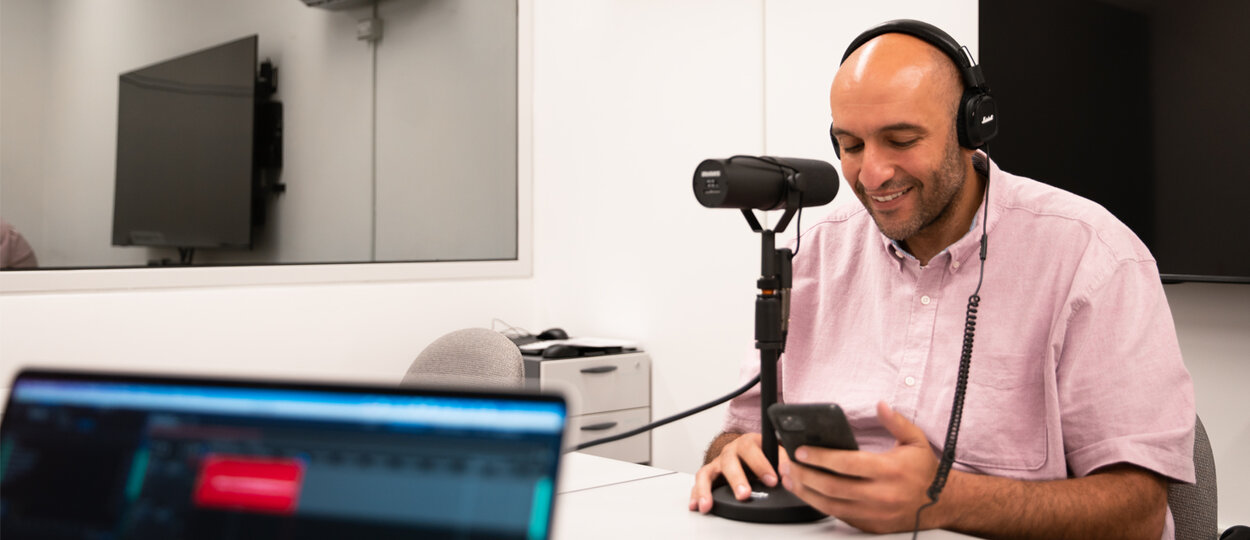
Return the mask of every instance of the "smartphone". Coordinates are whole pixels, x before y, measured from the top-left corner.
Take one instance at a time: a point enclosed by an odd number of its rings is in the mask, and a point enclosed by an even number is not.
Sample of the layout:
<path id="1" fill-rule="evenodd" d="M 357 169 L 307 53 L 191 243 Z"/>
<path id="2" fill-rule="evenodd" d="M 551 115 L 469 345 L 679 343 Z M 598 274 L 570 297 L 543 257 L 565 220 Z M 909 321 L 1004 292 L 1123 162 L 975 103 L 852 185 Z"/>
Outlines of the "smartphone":
<path id="1" fill-rule="evenodd" d="M 845 415 L 838 404 L 829 403 L 778 404 L 770 405 L 767 411 L 780 442 L 792 461 L 808 465 L 795 458 L 794 453 L 797 448 L 804 445 L 846 450 L 858 450 L 858 446 Z M 816 467 L 834 474 L 842 474 L 820 467 Z"/>

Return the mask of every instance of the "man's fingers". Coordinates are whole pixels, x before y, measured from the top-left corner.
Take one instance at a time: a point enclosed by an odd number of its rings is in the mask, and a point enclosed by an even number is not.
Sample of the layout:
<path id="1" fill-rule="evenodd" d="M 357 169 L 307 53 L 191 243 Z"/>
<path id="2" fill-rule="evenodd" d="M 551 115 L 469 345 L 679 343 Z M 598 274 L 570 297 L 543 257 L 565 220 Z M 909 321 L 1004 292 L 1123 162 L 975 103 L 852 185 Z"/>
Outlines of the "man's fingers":
<path id="1" fill-rule="evenodd" d="M 751 489 L 746 470 L 748 469 L 764 482 L 771 481 L 771 485 L 776 485 L 777 477 L 760 446 L 761 441 L 758 434 L 747 434 L 737 439 L 724 450 L 719 459 L 722 475 L 725 479 L 738 500 L 745 500 L 750 497 Z"/>
<path id="2" fill-rule="evenodd" d="M 900 446 L 913 446 L 920 445 L 928 447 L 928 442 L 922 430 L 907 419 L 890 408 L 885 402 L 881 401 L 877 405 L 877 413 L 879 422 L 894 436 Z"/>
<path id="3" fill-rule="evenodd" d="M 848 476 L 840 470 L 827 467 L 826 468 L 837 471 L 841 474 L 833 474 L 797 463 L 790 463 L 787 476 L 792 483 L 799 485 L 810 492 L 830 498 L 841 500 L 860 500 L 866 498 L 871 482 L 864 478 Z"/>
<path id="4" fill-rule="evenodd" d="M 711 486 L 715 479 L 721 475 L 719 462 L 715 460 L 700 469 L 696 475 L 696 481 L 691 493 L 691 497 L 688 510 L 706 513 L 710 510 L 712 504 L 711 491 Z"/>
<path id="5" fill-rule="evenodd" d="M 820 473 L 796 463 L 791 462 L 788 466 L 783 468 L 787 472 L 782 476 L 783 487 L 808 504 L 825 514 L 840 517 L 858 513 L 856 501 L 844 499 L 822 492 L 819 483 L 812 483 L 811 479 L 815 476 L 821 476 L 830 477 L 830 475 Z M 829 489 L 827 485 L 823 489 Z"/>
<path id="6" fill-rule="evenodd" d="M 738 500 L 744 500 L 748 498 L 751 492 L 748 479 L 740 460 L 740 455 L 735 453 L 731 454 L 727 453 L 722 455 L 719 460 L 723 476 L 733 493 Z"/>
<path id="7" fill-rule="evenodd" d="M 691 492 L 688 509 L 706 514 L 713 506 L 712 489 L 718 478 L 724 478 L 737 500 L 745 500 L 749 498 L 752 491 L 749 480 L 748 471 L 766 485 L 774 486 L 779 483 L 778 476 L 760 447 L 761 437 L 757 434 L 744 434 L 726 445 L 716 459 L 701 468 L 696 475 L 696 482 Z"/>
<path id="8" fill-rule="evenodd" d="M 778 483 L 777 475 L 760 446 L 753 446 L 744 451 L 740 456 L 741 460 L 754 475 L 763 483 L 768 486 L 776 486 Z"/>
<path id="9" fill-rule="evenodd" d="M 810 446 L 804 446 L 796 449 L 796 457 L 801 463 L 811 466 L 820 467 L 839 474 L 863 478 L 871 478 L 879 475 L 882 461 L 881 456 L 869 452 L 832 449 Z"/>

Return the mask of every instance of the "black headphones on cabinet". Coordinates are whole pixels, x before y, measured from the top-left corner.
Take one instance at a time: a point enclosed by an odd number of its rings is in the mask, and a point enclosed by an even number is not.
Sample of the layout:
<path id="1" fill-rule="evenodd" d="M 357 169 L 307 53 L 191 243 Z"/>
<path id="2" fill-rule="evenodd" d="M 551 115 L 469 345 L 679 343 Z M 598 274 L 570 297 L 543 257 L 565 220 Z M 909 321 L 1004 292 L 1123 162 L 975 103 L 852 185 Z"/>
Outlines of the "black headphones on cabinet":
<path id="1" fill-rule="evenodd" d="M 842 58 L 842 63 L 856 50 L 868 41 L 883 34 L 900 33 L 918 38 L 936 47 L 953 61 L 961 73 L 965 88 L 960 101 L 955 122 L 960 146 L 971 149 L 979 149 L 998 133 L 998 125 L 995 103 L 980 67 L 974 63 L 966 48 L 960 46 L 950 35 L 933 25 L 920 21 L 908 19 L 899 19 L 882 23 L 863 32 L 850 43 Z M 830 137 L 837 156 L 841 158 L 840 147 L 830 125 Z"/>

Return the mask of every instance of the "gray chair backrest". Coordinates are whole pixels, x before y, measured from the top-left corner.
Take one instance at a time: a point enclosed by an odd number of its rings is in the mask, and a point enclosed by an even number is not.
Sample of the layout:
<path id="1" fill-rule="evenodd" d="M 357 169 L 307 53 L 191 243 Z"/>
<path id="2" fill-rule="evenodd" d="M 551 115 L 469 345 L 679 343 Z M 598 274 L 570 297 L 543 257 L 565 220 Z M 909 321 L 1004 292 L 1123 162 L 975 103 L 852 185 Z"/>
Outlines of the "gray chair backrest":
<path id="1" fill-rule="evenodd" d="M 437 339 L 426 347 L 417 357 L 402 380 L 401 385 L 444 385 L 470 387 L 520 388 L 524 386 L 524 363 L 518 347 L 508 338 L 497 332 L 482 328 L 470 328 L 451 332 Z"/>
<path id="2" fill-rule="evenodd" d="M 1180 540 L 1211 540 L 1218 537 L 1217 508 L 1217 485 L 1215 464 L 1209 439 L 1200 418 L 1196 418 L 1193 454 L 1196 484 L 1170 483 L 1168 490 L 1168 503 L 1173 516 L 1175 527 L 1175 539 Z"/>

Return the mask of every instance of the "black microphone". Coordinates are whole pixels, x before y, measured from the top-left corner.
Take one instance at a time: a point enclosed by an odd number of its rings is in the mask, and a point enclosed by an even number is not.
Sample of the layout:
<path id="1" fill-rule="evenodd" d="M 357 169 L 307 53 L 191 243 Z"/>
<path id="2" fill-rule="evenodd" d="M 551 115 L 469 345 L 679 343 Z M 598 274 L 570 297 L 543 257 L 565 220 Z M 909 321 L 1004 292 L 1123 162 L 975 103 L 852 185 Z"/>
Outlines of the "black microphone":
<path id="1" fill-rule="evenodd" d="M 726 159 L 707 159 L 699 164 L 694 174 L 693 187 L 697 199 L 704 207 L 772 210 L 825 205 L 834 199 L 839 187 L 837 172 L 831 164 L 818 160 L 764 156 L 734 156 Z"/>

